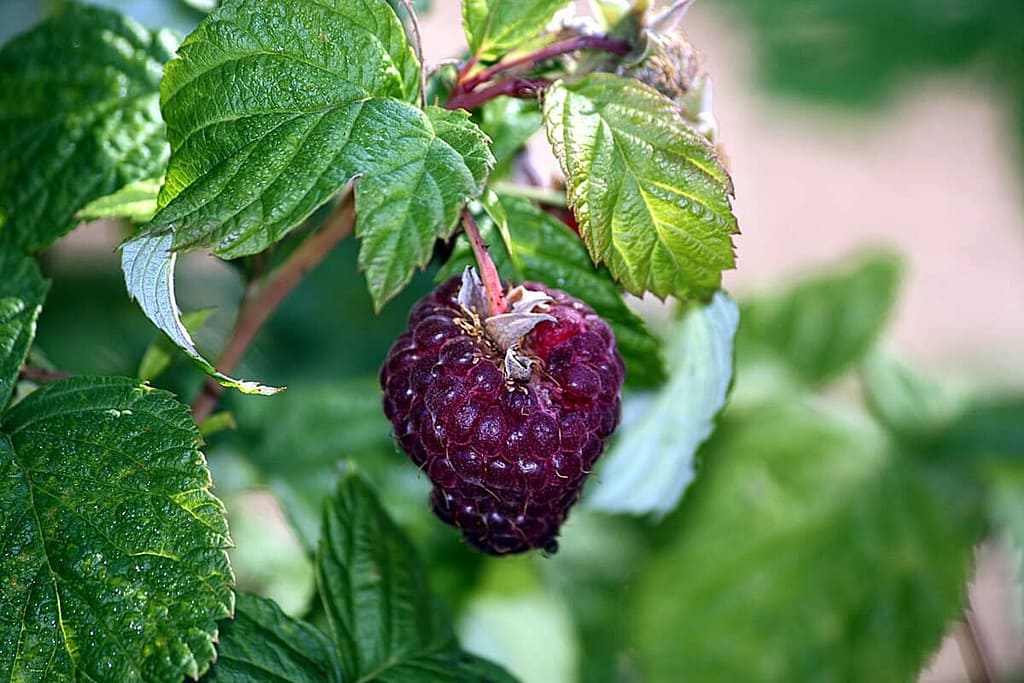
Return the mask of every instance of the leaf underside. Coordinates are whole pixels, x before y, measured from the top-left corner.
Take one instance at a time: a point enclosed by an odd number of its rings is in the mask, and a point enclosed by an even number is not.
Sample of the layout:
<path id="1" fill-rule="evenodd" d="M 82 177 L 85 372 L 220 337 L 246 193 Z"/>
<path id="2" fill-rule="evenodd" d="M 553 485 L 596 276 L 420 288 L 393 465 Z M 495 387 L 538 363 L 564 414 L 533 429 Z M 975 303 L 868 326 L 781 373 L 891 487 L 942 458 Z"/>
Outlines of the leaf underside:
<path id="1" fill-rule="evenodd" d="M 548 138 L 565 174 L 569 202 L 579 222 L 581 234 L 595 262 L 603 262 L 628 291 L 640 295 L 648 291 L 658 296 L 706 297 L 720 286 L 722 271 L 735 266 L 731 235 L 738 231 L 730 203 L 731 182 L 712 146 L 684 122 L 680 111 L 668 98 L 635 80 L 597 72 L 572 83 L 556 83 L 547 90 L 544 101 L 544 120 Z"/>
<path id="2" fill-rule="evenodd" d="M 712 434 L 714 418 L 724 405 L 733 374 L 733 341 L 740 320 L 738 306 L 722 292 L 717 292 L 709 304 L 693 306 L 669 333 L 666 351 L 670 364 L 669 381 L 652 397 L 633 397 L 635 418 L 627 413 L 597 478 L 597 485 L 586 499 L 589 506 L 607 511 L 662 515 L 672 511 L 696 475 L 696 450 Z"/>
<path id="3" fill-rule="evenodd" d="M 176 41 L 166 32 L 151 33 L 116 12 L 71 3 L 35 29 L 13 39 L 0 50 L 0 241 L 30 252 L 43 248 L 74 227 L 76 211 L 92 200 L 109 194 L 131 182 L 161 174 L 169 153 L 158 105 L 158 89 L 164 63 L 172 57 Z"/>
<path id="4" fill-rule="evenodd" d="M 233 605 L 232 576 L 225 551 L 230 544 L 223 506 L 209 491 L 211 482 L 188 409 L 170 395 L 123 378 L 76 378 L 52 384 L 29 395 L 3 417 L 0 446 L 0 574 L 3 578 L 0 609 L 0 675 L 12 680 L 179 681 L 185 676 L 197 677 L 213 659 L 218 620 L 230 614 Z"/>

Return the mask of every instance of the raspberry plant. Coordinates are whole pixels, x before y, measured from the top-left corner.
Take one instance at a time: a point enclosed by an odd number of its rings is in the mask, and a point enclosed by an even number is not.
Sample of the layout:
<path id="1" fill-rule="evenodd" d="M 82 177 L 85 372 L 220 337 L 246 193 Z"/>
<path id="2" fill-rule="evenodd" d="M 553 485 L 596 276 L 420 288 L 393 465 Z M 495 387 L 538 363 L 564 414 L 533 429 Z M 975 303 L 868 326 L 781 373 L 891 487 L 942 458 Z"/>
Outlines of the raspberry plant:
<path id="1" fill-rule="evenodd" d="M 738 306 L 721 288 L 721 273 L 734 266 L 732 182 L 718 154 L 709 75 L 678 27 L 689 4 L 597 0 L 592 19 L 567 16 L 564 0 L 463 0 L 466 48 L 438 66 L 424 65 L 411 3 L 380 0 L 224 0 L 181 41 L 106 9 L 71 3 L 0 49 L 0 670 L 9 680 L 456 681 L 562 680 L 906 680 L 918 672 L 962 607 L 973 545 L 999 527 L 1023 536 L 1021 398 L 947 393 L 875 348 L 898 285 L 899 262 L 885 253 Z M 85 287 L 49 247 L 79 223 L 100 217 L 120 227 L 118 290 Z M 287 565 L 271 546 L 271 529 L 239 492 L 270 490 L 299 540 Z M 214 363 L 199 351 L 208 305 L 232 300 L 232 285 L 243 291 Z M 192 269 L 181 281 L 191 312 L 180 314 L 174 271 L 199 249 L 230 263 L 229 284 Z M 538 184 L 523 146 L 540 131 L 561 167 L 565 187 Z M 622 296 L 648 293 L 676 303 L 655 333 Z M 827 390 L 854 372 L 863 389 L 863 402 Z M 141 317 L 129 297 L 161 332 L 150 345 L 136 344 Z M 95 336 L 123 352 L 100 362 Z"/>

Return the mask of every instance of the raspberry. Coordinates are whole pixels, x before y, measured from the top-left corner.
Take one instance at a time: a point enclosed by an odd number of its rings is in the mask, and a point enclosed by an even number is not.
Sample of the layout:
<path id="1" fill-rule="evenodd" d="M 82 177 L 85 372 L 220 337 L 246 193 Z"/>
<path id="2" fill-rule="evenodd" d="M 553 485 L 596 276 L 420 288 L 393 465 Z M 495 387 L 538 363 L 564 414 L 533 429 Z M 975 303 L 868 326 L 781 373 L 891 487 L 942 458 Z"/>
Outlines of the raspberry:
<path id="1" fill-rule="evenodd" d="M 500 555 L 538 548 L 554 553 L 558 533 L 604 446 L 604 441 L 618 425 L 624 368 L 611 329 L 589 306 L 565 293 L 531 282 L 508 292 L 514 309 L 508 314 L 483 319 L 476 275 L 468 270 L 462 279 L 451 278 L 416 304 L 409 315 L 409 328 L 396 339 L 380 372 L 385 411 L 400 446 L 432 481 L 431 507 L 441 520 L 459 529 L 470 543 L 484 552 Z"/>

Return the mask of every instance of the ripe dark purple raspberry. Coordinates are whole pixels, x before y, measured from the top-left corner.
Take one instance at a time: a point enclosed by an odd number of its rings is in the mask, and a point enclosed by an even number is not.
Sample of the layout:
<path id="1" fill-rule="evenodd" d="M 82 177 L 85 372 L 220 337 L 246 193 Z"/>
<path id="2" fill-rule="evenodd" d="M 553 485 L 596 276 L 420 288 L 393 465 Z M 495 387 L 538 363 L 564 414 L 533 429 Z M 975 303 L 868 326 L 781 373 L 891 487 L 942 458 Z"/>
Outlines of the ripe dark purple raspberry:
<path id="1" fill-rule="evenodd" d="M 609 436 L 618 424 L 624 368 L 611 329 L 589 306 L 567 294 L 533 282 L 509 291 L 512 313 L 483 320 L 467 291 L 480 284 L 468 270 L 462 279 L 452 278 L 416 304 L 409 316 L 409 329 L 397 338 L 380 373 L 385 410 L 400 445 L 433 482 L 431 505 L 439 519 L 458 528 L 470 543 L 487 553 L 508 554 L 539 548 L 554 553 L 558 532 Z"/>

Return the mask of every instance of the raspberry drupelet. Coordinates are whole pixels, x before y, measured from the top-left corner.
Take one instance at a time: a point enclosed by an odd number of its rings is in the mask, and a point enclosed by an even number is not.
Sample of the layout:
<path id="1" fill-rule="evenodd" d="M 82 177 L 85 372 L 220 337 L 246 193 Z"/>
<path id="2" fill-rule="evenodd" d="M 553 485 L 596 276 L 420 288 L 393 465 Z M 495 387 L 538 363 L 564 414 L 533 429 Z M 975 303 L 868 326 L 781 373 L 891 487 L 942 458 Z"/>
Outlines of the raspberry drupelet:
<path id="1" fill-rule="evenodd" d="M 537 548 L 554 553 L 560 528 L 619 419 L 624 367 L 610 327 L 588 306 L 572 296 L 537 283 L 527 283 L 508 292 L 512 312 L 488 317 L 475 273 L 468 270 L 461 279 L 453 277 L 417 303 L 410 313 L 408 329 L 395 342 L 380 372 L 385 411 L 400 446 L 432 480 L 431 507 L 441 520 L 458 528 L 472 545 L 491 554 L 517 553 Z"/>

